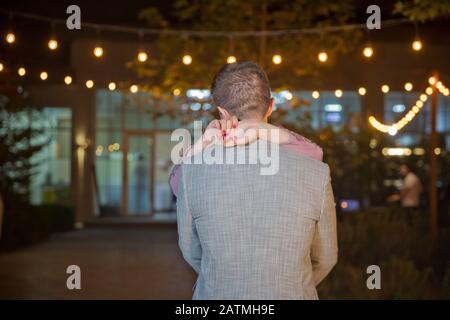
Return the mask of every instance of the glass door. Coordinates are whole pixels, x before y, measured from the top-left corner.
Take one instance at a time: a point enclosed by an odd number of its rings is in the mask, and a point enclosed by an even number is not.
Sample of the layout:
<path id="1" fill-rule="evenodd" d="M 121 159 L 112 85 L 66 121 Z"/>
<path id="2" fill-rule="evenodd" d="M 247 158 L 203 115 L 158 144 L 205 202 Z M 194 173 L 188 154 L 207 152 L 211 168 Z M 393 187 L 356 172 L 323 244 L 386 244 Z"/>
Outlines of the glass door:
<path id="1" fill-rule="evenodd" d="M 150 134 L 131 134 L 127 133 L 124 138 L 125 142 L 123 164 L 123 173 L 122 214 L 133 216 L 140 215 L 148 215 L 152 214 L 153 198 L 153 163 L 152 159 L 153 141 L 153 136 Z"/>

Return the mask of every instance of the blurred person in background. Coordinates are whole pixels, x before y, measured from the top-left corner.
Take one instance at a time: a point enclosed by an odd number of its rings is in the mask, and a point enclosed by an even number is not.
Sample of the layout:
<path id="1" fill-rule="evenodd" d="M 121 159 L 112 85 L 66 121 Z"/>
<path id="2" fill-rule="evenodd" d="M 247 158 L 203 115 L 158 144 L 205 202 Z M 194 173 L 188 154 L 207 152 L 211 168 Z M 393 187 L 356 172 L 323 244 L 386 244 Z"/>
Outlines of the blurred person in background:
<path id="1" fill-rule="evenodd" d="M 401 164 L 399 168 L 399 172 L 403 179 L 402 186 L 400 189 L 399 193 L 392 195 L 388 198 L 388 202 L 394 202 L 399 201 L 402 208 L 404 208 L 406 212 L 411 214 L 415 212 L 419 209 L 420 203 L 420 198 L 422 190 L 422 185 L 420 180 L 407 164 Z"/>

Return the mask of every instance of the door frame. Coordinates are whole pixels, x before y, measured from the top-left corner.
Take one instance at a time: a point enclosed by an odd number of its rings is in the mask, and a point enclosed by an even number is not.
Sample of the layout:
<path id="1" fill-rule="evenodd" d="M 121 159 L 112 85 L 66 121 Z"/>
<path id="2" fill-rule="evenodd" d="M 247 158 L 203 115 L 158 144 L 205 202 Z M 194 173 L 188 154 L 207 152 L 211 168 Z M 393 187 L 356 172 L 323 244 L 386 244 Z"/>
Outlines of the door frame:
<path id="1" fill-rule="evenodd" d="M 150 211 L 146 214 L 141 214 L 138 216 L 153 216 L 155 212 L 166 211 L 164 210 L 155 210 L 154 203 L 155 205 L 155 172 L 156 150 L 156 142 L 155 135 L 159 133 L 172 133 L 173 130 L 169 129 L 156 129 L 152 130 L 144 129 L 128 129 L 122 131 L 122 186 L 120 212 L 120 216 L 130 216 L 128 209 L 128 202 L 129 198 L 128 193 L 128 183 L 129 179 L 128 174 L 128 163 L 127 159 L 129 150 L 129 141 L 130 137 L 148 137 L 151 142 L 149 160 L 150 161 L 149 168 L 149 189 Z"/>
<path id="2" fill-rule="evenodd" d="M 130 138 L 137 137 L 144 137 L 148 138 L 151 142 L 149 150 L 149 177 L 148 175 L 149 183 L 149 194 L 150 208 L 149 212 L 145 213 L 138 213 L 139 216 L 152 216 L 154 213 L 153 207 L 154 193 L 154 161 L 155 143 L 154 134 L 152 131 L 144 130 L 127 130 L 122 132 L 122 186 L 121 207 L 120 214 L 123 216 L 131 216 L 128 210 L 129 192 L 129 187 L 128 164 L 129 142 Z"/>

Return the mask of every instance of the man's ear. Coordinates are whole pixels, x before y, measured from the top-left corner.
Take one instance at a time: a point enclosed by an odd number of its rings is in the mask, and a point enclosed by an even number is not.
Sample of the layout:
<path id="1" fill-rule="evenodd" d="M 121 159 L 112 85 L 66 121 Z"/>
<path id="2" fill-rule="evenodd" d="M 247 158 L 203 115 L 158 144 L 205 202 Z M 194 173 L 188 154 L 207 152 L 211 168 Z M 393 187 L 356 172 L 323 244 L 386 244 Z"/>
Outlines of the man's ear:
<path id="1" fill-rule="evenodd" d="M 265 117 L 266 120 L 270 117 L 273 111 L 273 108 L 275 101 L 272 97 L 267 111 Z"/>
<path id="2" fill-rule="evenodd" d="M 219 106 L 217 107 L 221 118 L 223 119 L 227 119 L 231 118 L 231 117 L 228 111 L 225 109 Z"/>

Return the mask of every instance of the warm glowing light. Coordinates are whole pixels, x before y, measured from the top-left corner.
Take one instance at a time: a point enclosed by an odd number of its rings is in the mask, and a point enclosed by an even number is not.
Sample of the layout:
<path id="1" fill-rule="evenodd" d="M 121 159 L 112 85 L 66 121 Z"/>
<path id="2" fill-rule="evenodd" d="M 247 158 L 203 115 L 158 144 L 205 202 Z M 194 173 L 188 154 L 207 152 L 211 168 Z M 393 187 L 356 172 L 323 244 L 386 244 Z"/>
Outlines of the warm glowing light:
<path id="1" fill-rule="evenodd" d="M 440 155 L 441 153 L 441 148 L 435 148 L 434 152 L 435 152 L 436 155 Z"/>
<path id="2" fill-rule="evenodd" d="M 437 81 L 435 77 L 433 76 L 431 76 L 428 80 L 428 81 L 430 85 L 434 85 L 436 82 Z"/>
<path id="3" fill-rule="evenodd" d="M 421 94 L 420 96 L 420 100 L 423 102 L 425 102 L 428 98 L 429 97 L 425 94 Z"/>
<path id="4" fill-rule="evenodd" d="M 48 77 L 48 73 L 44 71 L 40 73 L 40 76 L 41 80 L 46 80 Z"/>
<path id="5" fill-rule="evenodd" d="M 366 46 L 363 50 L 363 55 L 367 58 L 368 58 L 372 57 L 374 52 L 372 47 L 370 45 Z"/>
<path id="6" fill-rule="evenodd" d="M 364 96 L 366 93 L 366 89 L 364 87 L 360 87 L 358 90 L 359 95 Z"/>
<path id="7" fill-rule="evenodd" d="M 424 104 L 421 100 L 420 100 L 416 102 L 416 106 L 419 108 L 422 108 Z"/>
<path id="8" fill-rule="evenodd" d="M 110 82 L 108 85 L 108 89 L 111 91 L 114 91 L 116 88 L 116 84 L 114 82 Z"/>
<path id="9" fill-rule="evenodd" d="M 319 52 L 318 56 L 318 60 L 323 63 L 324 61 L 325 63 L 328 59 L 328 54 L 324 51 L 320 51 L 322 52 Z"/>
<path id="10" fill-rule="evenodd" d="M 416 38 L 412 43 L 412 49 L 415 51 L 420 51 L 422 49 L 423 45 L 420 39 Z"/>
<path id="11" fill-rule="evenodd" d="M 5 38 L 8 43 L 11 44 L 15 42 L 16 38 L 14 33 L 10 32 L 6 35 L 6 37 Z"/>
<path id="12" fill-rule="evenodd" d="M 404 87 L 406 91 L 410 91 L 414 88 L 413 87 L 412 83 L 408 82 L 409 83 L 405 83 Z"/>
<path id="13" fill-rule="evenodd" d="M 1 62 L 0 65 L 0 72 L 4 70 L 4 66 Z"/>
<path id="14" fill-rule="evenodd" d="M 182 59 L 183 64 L 188 65 L 190 65 L 192 62 L 192 57 L 189 55 L 187 54 L 183 56 Z"/>
<path id="15" fill-rule="evenodd" d="M 70 85 L 72 82 L 72 77 L 70 76 L 65 76 L 64 80 L 65 84 Z"/>
<path id="16" fill-rule="evenodd" d="M 388 133 L 392 136 L 396 135 L 398 131 L 398 129 L 396 127 L 392 126 L 391 126 L 388 131 Z"/>
<path id="17" fill-rule="evenodd" d="M 275 54 L 274 56 L 273 54 L 272 61 L 275 64 L 281 64 L 282 60 L 282 56 L 279 54 Z"/>
<path id="18" fill-rule="evenodd" d="M 179 96 L 181 94 L 181 90 L 177 88 L 176 87 L 173 91 L 173 95 L 175 96 Z"/>
<path id="19" fill-rule="evenodd" d="M 48 42 L 48 46 L 50 50 L 53 50 L 57 49 L 58 45 L 58 43 L 56 39 L 50 39 Z"/>
<path id="20" fill-rule="evenodd" d="M 140 51 L 138 54 L 138 60 L 139 62 L 143 62 L 147 61 L 148 57 L 148 54 L 144 51 Z"/>
<path id="21" fill-rule="evenodd" d="M 388 93 L 390 89 L 388 85 L 383 85 L 381 88 L 382 92 L 384 93 Z"/>
<path id="22" fill-rule="evenodd" d="M 18 70 L 19 77 L 20 75 L 21 77 L 25 76 L 26 72 L 26 69 L 24 67 L 20 67 Z"/>
<path id="23" fill-rule="evenodd" d="M 93 87 L 94 85 L 94 81 L 92 80 L 87 80 L 85 84 L 88 89 L 94 88 Z"/>
<path id="24" fill-rule="evenodd" d="M 343 93 L 342 90 L 338 89 L 336 90 L 335 91 L 335 96 L 339 98 L 342 97 Z"/>
<path id="25" fill-rule="evenodd" d="M 433 93 L 433 89 L 431 87 L 427 87 L 425 91 L 427 95 L 431 95 Z"/>
<path id="26" fill-rule="evenodd" d="M 286 94 L 285 92 L 284 98 L 287 100 L 292 100 L 293 96 L 291 92 L 287 92 Z"/>
<path id="27" fill-rule="evenodd" d="M 130 88 L 130 92 L 132 93 L 136 93 L 138 90 L 138 86 L 136 85 L 132 85 Z"/>
<path id="28" fill-rule="evenodd" d="M 227 57 L 227 62 L 228 64 L 235 63 L 237 60 L 235 56 L 233 55 L 231 55 Z"/>
<path id="29" fill-rule="evenodd" d="M 98 46 L 94 48 L 93 52 L 95 57 L 99 58 L 102 57 L 104 52 L 102 47 Z"/>
<path id="30" fill-rule="evenodd" d="M 320 97 L 320 93 L 318 91 L 314 91 L 312 92 L 312 96 L 314 99 L 318 99 Z"/>
<path id="31" fill-rule="evenodd" d="M 383 148 L 382 151 L 383 155 L 388 156 L 409 156 L 412 154 L 412 150 L 409 148 Z"/>

